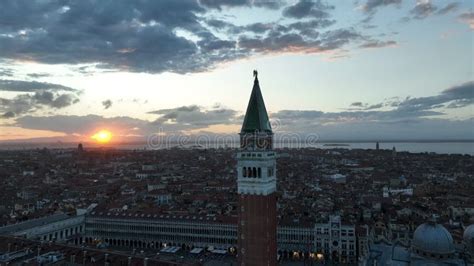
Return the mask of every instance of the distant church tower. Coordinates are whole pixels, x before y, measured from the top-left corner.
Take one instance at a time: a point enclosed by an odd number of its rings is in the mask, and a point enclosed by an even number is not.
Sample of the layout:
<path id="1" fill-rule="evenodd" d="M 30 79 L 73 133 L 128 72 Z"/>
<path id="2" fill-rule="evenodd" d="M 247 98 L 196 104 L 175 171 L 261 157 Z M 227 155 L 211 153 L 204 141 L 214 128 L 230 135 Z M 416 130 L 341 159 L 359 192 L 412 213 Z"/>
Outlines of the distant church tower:
<path id="1" fill-rule="evenodd" d="M 238 228 L 238 260 L 240 266 L 270 266 L 277 265 L 277 234 L 276 181 L 276 155 L 272 148 L 273 134 L 261 92 L 256 70 L 254 72 L 255 80 L 240 135 L 240 150 L 237 155 L 237 175 L 239 211 Z"/>

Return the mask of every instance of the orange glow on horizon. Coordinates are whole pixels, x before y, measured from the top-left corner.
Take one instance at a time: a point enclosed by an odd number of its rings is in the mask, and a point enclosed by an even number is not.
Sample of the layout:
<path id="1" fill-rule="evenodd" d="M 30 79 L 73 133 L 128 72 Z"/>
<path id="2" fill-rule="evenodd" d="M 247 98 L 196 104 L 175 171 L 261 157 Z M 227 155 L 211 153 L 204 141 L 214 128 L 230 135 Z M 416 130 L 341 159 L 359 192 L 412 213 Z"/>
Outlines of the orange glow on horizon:
<path id="1" fill-rule="evenodd" d="M 99 143 L 105 144 L 106 143 L 110 142 L 110 141 L 112 138 L 112 134 L 110 131 L 106 130 L 101 130 L 91 136 L 91 139 L 93 139 Z"/>

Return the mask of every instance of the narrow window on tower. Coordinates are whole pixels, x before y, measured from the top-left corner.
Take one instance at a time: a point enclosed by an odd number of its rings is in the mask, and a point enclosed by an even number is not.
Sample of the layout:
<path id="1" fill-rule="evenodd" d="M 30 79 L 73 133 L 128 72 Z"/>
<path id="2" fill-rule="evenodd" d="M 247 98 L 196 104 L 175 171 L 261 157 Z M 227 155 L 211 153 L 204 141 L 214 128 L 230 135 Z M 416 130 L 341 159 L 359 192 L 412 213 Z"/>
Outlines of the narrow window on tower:
<path id="1" fill-rule="evenodd" d="M 243 171 L 242 169 L 243 173 L 243 177 L 247 177 L 247 171 L 246 167 L 243 167 Z"/>
<path id="2" fill-rule="evenodd" d="M 258 178 L 261 178 L 261 169 L 259 166 L 258 171 Z"/>
<path id="3" fill-rule="evenodd" d="M 254 178 L 257 177 L 257 171 L 255 167 L 253 169 L 253 176 Z"/>

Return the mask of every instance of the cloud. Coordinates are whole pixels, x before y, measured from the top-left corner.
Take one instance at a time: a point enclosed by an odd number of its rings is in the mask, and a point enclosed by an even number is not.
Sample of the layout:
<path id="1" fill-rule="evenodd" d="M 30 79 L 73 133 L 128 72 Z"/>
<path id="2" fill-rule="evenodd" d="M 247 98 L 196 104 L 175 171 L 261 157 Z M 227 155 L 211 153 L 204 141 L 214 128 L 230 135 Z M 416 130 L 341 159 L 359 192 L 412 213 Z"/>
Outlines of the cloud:
<path id="1" fill-rule="evenodd" d="M 367 2 L 366 3 L 362 5 L 362 10 L 367 13 L 371 13 L 376 11 L 378 8 L 391 5 L 400 5 L 402 1 L 403 0 L 367 0 Z"/>
<path id="2" fill-rule="evenodd" d="M 276 9 L 283 5 L 285 1 L 274 0 L 268 1 L 270 0 L 199 0 L 199 3 L 205 7 L 208 8 L 220 10 L 225 7 L 229 8 L 236 7 L 259 7 L 272 9 Z"/>
<path id="3" fill-rule="evenodd" d="M 444 108 L 452 109 L 455 108 L 461 108 L 469 105 L 474 104 L 474 81 L 470 81 L 465 83 L 450 87 L 442 91 L 440 94 L 432 96 L 414 98 L 408 97 L 401 100 L 397 97 L 389 99 L 384 102 L 375 104 L 371 104 L 360 102 L 353 102 L 348 110 L 364 111 L 378 109 L 385 107 L 394 109 L 377 113 L 377 115 L 381 115 L 381 118 L 393 118 L 410 116 L 414 118 L 425 116 L 430 116 L 443 114 L 442 112 L 434 111 Z M 364 113 L 367 115 L 372 115 L 376 113 Z"/>
<path id="4" fill-rule="evenodd" d="M 7 119 L 15 117 L 15 113 L 11 111 L 8 111 L 1 115 L 1 117 Z"/>
<path id="5" fill-rule="evenodd" d="M 8 116 L 9 117 L 17 116 L 33 112 L 44 109 L 61 109 L 79 102 L 78 94 L 70 93 L 62 93 L 47 91 L 37 91 L 32 94 L 20 94 L 11 99 L 0 98 L 0 112 L 4 114 L 4 118 Z"/>
<path id="6" fill-rule="evenodd" d="M 278 119 L 279 128 L 276 134 L 298 134 L 303 138 L 309 134 L 317 134 L 321 140 L 378 140 L 382 139 L 386 140 L 441 139 L 445 140 L 452 139 L 472 139 L 474 119 L 456 120 L 434 118 L 414 117 L 406 116 L 406 117 L 393 120 L 388 117 L 384 117 L 376 112 L 355 112 L 327 113 L 315 111 L 285 110 L 271 115 L 271 120 Z"/>
<path id="7" fill-rule="evenodd" d="M 64 108 L 79 102 L 79 97 L 80 91 L 63 85 L 42 82 L 14 80 L 0 80 L 0 91 L 21 92 L 27 92 L 23 94 L 18 94 L 12 98 L 0 98 L 0 113 L 3 113 L 2 118 L 10 118 L 44 109 L 59 109 Z"/>
<path id="8" fill-rule="evenodd" d="M 70 87 L 64 86 L 62 85 L 43 82 L 32 81 L 14 80 L 10 80 L 0 79 L 0 91 L 24 92 L 31 92 L 43 90 L 53 91 L 78 91 Z"/>
<path id="9" fill-rule="evenodd" d="M 474 81 L 470 81 L 459 85 L 454 86 L 444 90 L 439 95 L 433 96 L 413 98 L 409 98 L 402 101 L 397 104 L 396 105 L 399 110 L 413 111 L 428 110 L 442 107 L 455 108 L 465 107 L 474 103 Z"/>
<path id="10" fill-rule="evenodd" d="M 444 15 L 454 11 L 459 7 L 459 3 L 458 2 L 454 2 L 446 4 L 444 7 L 440 8 L 434 4 L 433 4 L 432 0 L 417 0 L 415 5 L 410 11 L 412 18 L 417 19 L 424 19 L 430 16 L 435 15 Z M 411 18 L 407 17 L 406 19 L 407 21 Z"/>
<path id="11" fill-rule="evenodd" d="M 60 132 L 70 135 L 74 134 L 78 135 L 87 136 L 100 129 L 108 129 L 116 135 L 140 137 L 139 136 L 145 137 L 154 133 L 165 133 L 170 134 L 178 132 L 186 133 L 191 130 L 201 129 L 205 129 L 212 125 L 217 125 L 241 123 L 237 115 L 237 111 L 226 109 L 221 106 L 207 110 L 196 105 L 191 105 L 168 109 L 162 109 L 149 112 L 151 114 L 155 114 L 159 116 L 156 120 L 151 121 L 123 116 L 107 118 L 99 115 L 87 115 L 83 116 L 69 115 L 37 116 L 28 115 L 15 119 L 13 126 L 21 127 L 26 129 L 45 130 Z"/>
<path id="12" fill-rule="evenodd" d="M 0 24 L 5 26 L 0 33 L 0 57 L 7 59 L 25 59 L 50 64 L 62 63 L 67 64 L 94 63 L 101 62 L 100 67 L 145 72 L 159 72 L 170 71 L 180 73 L 202 71 L 212 66 L 216 62 L 207 60 L 193 41 L 177 35 L 176 30 L 179 29 L 197 34 L 207 31 L 201 25 L 197 16 L 205 11 L 196 1 L 176 1 L 172 0 L 154 1 L 149 0 L 112 2 L 95 0 L 66 2 L 62 1 L 26 1 L 22 4 L 17 1 L 8 1 L 1 6 Z M 230 52 L 226 51 L 224 58 L 228 58 Z M 21 17 L 29 17 L 22 21 Z"/>
<path id="13" fill-rule="evenodd" d="M 53 76 L 51 74 L 47 73 L 29 73 L 26 75 L 32 78 L 40 78 Z"/>
<path id="14" fill-rule="evenodd" d="M 104 109 L 108 109 L 112 106 L 113 102 L 109 99 L 108 100 L 102 101 L 102 105 L 104 106 Z"/>
<path id="15" fill-rule="evenodd" d="M 395 46 L 398 43 L 395 41 L 384 41 L 372 40 L 374 41 L 369 41 L 359 46 L 362 48 L 379 48 Z"/>
<path id="16" fill-rule="evenodd" d="M 5 76 L 9 77 L 13 76 L 14 72 L 12 69 L 6 68 L 0 68 L 0 76 Z"/>
<path id="17" fill-rule="evenodd" d="M 437 14 L 440 15 L 444 15 L 451 12 L 456 10 L 459 6 L 459 3 L 457 2 L 453 2 L 448 4 L 444 7 L 438 10 Z"/>
<path id="18" fill-rule="evenodd" d="M 334 9 L 334 6 L 328 5 L 324 3 L 320 0 L 315 1 L 309 0 L 299 0 L 298 2 L 284 9 L 282 14 L 286 17 L 299 19 L 307 17 L 322 18 L 326 18 L 330 16 L 328 10 Z"/>
<path id="19" fill-rule="evenodd" d="M 376 13 L 379 8 L 388 6 L 393 5 L 399 6 L 402 2 L 402 0 L 367 0 L 361 7 L 362 11 L 367 15 L 361 22 L 364 23 L 368 23 L 372 20 Z"/>
<path id="20" fill-rule="evenodd" d="M 219 106 L 220 107 L 208 110 L 196 105 L 192 105 L 188 106 L 184 106 L 170 109 L 163 109 L 147 112 L 150 114 L 156 114 L 161 116 L 153 122 L 156 125 L 162 126 L 166 129 L 167 127 L 172 128 L 175 130 L 188 128 L 187 129 L 205 128 L 211 125 L 224 124 L 230 124 L 235 123 L 235 119 L 237 111 Z"/>
<path id="21" fill-rule="evenodd" d="M 334 42 L 331 38 L 337 29 L 322 31 L 337 22 L 329 14 L 335 7 L 320 0 L 300 0 L 287 5 L 285 1 L 247 0 L 193 0 L 177 1 L 173 0 L 111 1 L 92 0 L 86 1 L 76 1 L 4 0 L 0 15 L 0 60 L 32 61 L 47 64 L 67 64 L 77 66 L 77 72 L 90 74 L 96 71 L 119 71 L 157 73 L 169 72 L 180 73 L 193 73 L 211 70 L 220 64 L 264 53 L 292 52 L 297 53 L 320 53 L 346 45 L 353 41 L 358 42 L 358 38 L 351 38 Z M 221 8 L 256 7 L 278 9 L 282 17 L 269 22 L 259 18 L 247 25 L 239 25 L 224 15 L 219 17 Z M 30 73 L 28 77 L 37 78 L 45 77 L 45 73 Z M 355 31 L 350 26 L 338 31 Z"/>
<path id="22" fill-rule="evenodd" d="M 452 108 L 461 108 L 474 104 L 474 82 L 468 82 L 450 87 L 433 96 L 413 98 L 408 97 L 403 99 L 395 97 L 379 103 L 352 102 L 350 106 L 355 109 L 338 112 L 325 112 L 318 110 L 281 110 L 270 114 L 270 119 L 276 121 L 275 134 L 297 133 L 302 135 L 314 133 L 318 134 L 324 139 L 349 139 L 353 140 L 374 139 L 424 139 L 428 136 L 433 139 L 467 139 L 472 138 L 474 118 L 459 120 L 443 118 L 445 110 Z M 48 130 L 65 133 L 69 135 L 76 134 L 86 136 L 97 129 L 107 128 L 117 134 L 125 136 L 144 137 L 154 133 L 175 134 L 183 133 L 187 135 L 197 132 L 204 133 L 212 126 L 228 125 L 237 127 L 242 123 L 243 115 L 239 112 L 217 104 L 210 108 L 206 108 L 196 105 L 191 105 L 165 109 L 154 110 L 148 113 L 159 116 L 153 121 L 144 120 L 128 117 L 117 117 L 107 118 L 95 115 L 77 116 L 56 115 L 52 116 L 26 116 L 15 118 L 13 125 L 27 129 Z M 50 99 L 48 95 L 39 98 Z M 4 116 L 10 115 L 5 112 Z"/>
<path id="23" fill-rule="evenodd" d="M 472 139 L 474 119 L 473 117 L 463 120 L 452 120 L 439 117 L 445 114 L 441 109 L 460 108 L 474 104 L 474 82 L 467 82 L 446 89 L 437 95 L 425 97 L 412 98 L 408 97 L 401 100 L 397 98 L 391 99 L 381 103 L 371 104 L 360 102 L 351 102 L 349 111 L 335 112 L 325 112 L 314 110 L 282 110 L 271 114 L 271 119 L 278 119 L 279 131 L 289 133 L 299 132 L 303 134 L 317 133 L 322 139 L 349 139 L 353 140 L 374 139 L 424 139 L 428 137 L 432 139 Z"/>
<path id="24" fill-rule="evenodd" d="M 459 18 L 461 22 L 468 24 L 471 29 L 474 30 L 474 12 L 472 11 L 471 11 L 464 13 L 460 14 L 458 18 Z"/>
<path id="25" fill-rule="evenodd" d="M 423 19 L 429 16 L 434 13 L 437 9 L 437 7 L 430 1 L 432 0 L 417 0 L 415 7 L 410 11 L 414 18 L 419 19 Z"/>
<path id="26" fill-rule="evenodd" d="M 39 130 L 47 130 L 65 133 L 69 135 L 75 134 L 87 136 L 100 129 L 106 128 L 112 130 L 114 135 L 124 135 L 148 133 L 154 131 L 149 121 L 127 117 L 115 117 L 107 118 L 96 115 L 87 115 L 83 116 L 67 115 L 41 116 L 32 116 L 28 115 L 16 119 L 14 125 L 23 128 Z"/>

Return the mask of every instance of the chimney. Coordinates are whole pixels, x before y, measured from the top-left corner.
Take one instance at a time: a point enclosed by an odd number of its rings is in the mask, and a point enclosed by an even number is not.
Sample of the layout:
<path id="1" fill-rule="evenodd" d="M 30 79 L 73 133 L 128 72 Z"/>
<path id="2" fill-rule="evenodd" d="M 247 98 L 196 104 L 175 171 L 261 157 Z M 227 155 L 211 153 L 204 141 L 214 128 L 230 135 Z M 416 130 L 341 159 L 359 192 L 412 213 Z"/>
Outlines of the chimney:
<path id="1" fill-rule="evenodd" d="M 83 265 L 85 266 L 86 264 L 86 257 L 87 251 L 83 251 Z"/>
<path id="2" fill-rule="evenodd" d="M 148 266 L 148 261 L 149 259 L 148 258 L 144 258 L 144 266 Z"/>
<path id="3" fill-rule="evenodd" d="M 70 261 L 73 265 L 75 262 L 75 256 L 76 256 L 74 253 L 73 255 L 71 255 Z"/>
<path id="4" fill-rule="evenodd" d="M 104 256 L 104 265 L 107 266 L 109 265 L 108 259 L 108 255 L 110 255 L 106 253 Z"/>
<path id="5" fill-rule="evenodd" d="M 132 257 L 128 257 L 128 264 L 126 265 L 130 266 L 131 264 Z"/>
<path id="6" fill-rule="evenodd" d="M 11 243 L 8 243 L 8 247 L 7 252 L 8 254 L 11 250 Z"/>

